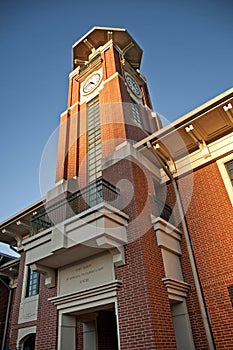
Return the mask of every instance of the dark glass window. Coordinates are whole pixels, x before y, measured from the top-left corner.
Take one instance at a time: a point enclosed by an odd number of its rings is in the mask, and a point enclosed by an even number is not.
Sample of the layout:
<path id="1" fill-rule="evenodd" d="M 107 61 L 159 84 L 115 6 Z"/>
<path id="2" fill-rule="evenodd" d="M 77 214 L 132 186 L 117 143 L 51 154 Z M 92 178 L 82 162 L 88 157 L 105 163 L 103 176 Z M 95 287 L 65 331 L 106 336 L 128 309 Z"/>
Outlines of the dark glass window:
<path id="1" fill-rule="evenodd" d="M 231 285 L 227 287 L 230 299 L 232 306 L 233 308 L 233 285 Z"/>
<path id="2" fill-rule="evenodd" d="M 25 350 L 34 350 L 35 348 L 35 334 L 32 334 L 32 335 L 28 337 L 25 341 L 22 349 Z"/>
<path id="3" fill-rule="evenodd" d="M 227 170 L 231 181 L 233 186 L 233 160 L 230 161 L 226 163 L 225 164 Z"/>
<path id="4" fill-rule="evenodd" d="M 142 122 L 141 116 L 140 107 L 132 98 L 131 101 L 132 113 L 133 120 L 141 127 L 143 127 Z"/>
<path id="5" fill-rule="evenodd" d="M 97 97 L 90 101 L 87 106 L 87 113 L 88 135 L 88 177 L 89 183 L 96 180 L 99 176 L 100 178 L 102 174 L 101 166 L 102 152 L 101 140 L 100 123 L 99 99 L 97 95 Z"/>
<path id="6" fill-rule="evenodd" d="M 28 270 L 27 286 L 26 293 L 26 297 L 28 297 L 36 295 L 39 293 L 39 273 L 37 272 L 31 271 L 30 267 Z"/>

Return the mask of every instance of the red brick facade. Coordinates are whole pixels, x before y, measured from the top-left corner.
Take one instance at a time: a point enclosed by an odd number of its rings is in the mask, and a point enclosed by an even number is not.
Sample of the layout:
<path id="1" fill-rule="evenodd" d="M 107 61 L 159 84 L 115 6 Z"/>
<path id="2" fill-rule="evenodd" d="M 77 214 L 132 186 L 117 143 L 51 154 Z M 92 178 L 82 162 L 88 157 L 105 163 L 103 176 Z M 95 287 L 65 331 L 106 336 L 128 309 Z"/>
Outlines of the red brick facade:
<path id="1" fill-rule="evenodd" d="M 160 242 L 152 222 L 156 215 L 152 200 L 153 196 L 173 208 L 177 199 L 171 182 L 160 177 L 160 166 L 148 149 L 147 155 L 140 153 L 135 145 L 137 141 L 146 140 L 152 134 L 158 143 L 156 132 L 163 134 L 163 130 L 157 130 L 160 122 L 152 117 L 150 97 L 146 83 L 131 63 L 126 60 L 121 51 L 115 44 L 111 42 L 101 53 L 98 63 L 90 59 L 90 66 L 82 67 L 83 71 L 76 68 L 70 76 L 68 99 L 68 110 L 61 115 L 57 162 L 56 183 L 78 177 L 78 184 L 81 189 L 88 184 L 87 146 L 88 136 L 86 111 L 88 102 L 88 96 L 82 97 L 80 90 L 82 85 L 93 70 L 91 64 L 102 72 L 102 82 L 98 91 L 100 114 L 100 127 L 103 163 L 102 176 L 106 181 L 120 188 L 120 195 L 122 203 L 121 211 L 128 216 L 127 241 L 123 248 L 125 261 L 114 267 L 115 279 L 121 284 L 117 291 L 116 299 L 109 304 L 90 307 L 88 316 L 95 320 L 97 333 L 96 342 L 99 350 L 129 350 L 176 349 L 178 338 L 171 307 L 182 302 L 171 297 L 172 292 L 164 283 L 165 278 L 187 286 L 187 292 L 175 291 L 187 308 L 187 318 L 190 322 L 190 343 L 194 343 L 193 349 L 203 350 L 209 348 L 189 255 L 177 208 L 173 211 L 181 238 L 180 247 L 168 248 L 171 238 L 179 235 L 172 232 L 171 236 L 166 232 L 163 237 L 165 242 Z M 233 343 L 233 287 L 232 268 L 233 264 L 232 219 L 232 206 L 214 157 L 208 161 L 195 165 L 191 174 L 184 171 L 181 177 L 176 178 L 185 210 L 185 218 L 192 244 L 196 264 L 207 312 L 209 316 L 216 349 L 233 349 Z M 48 270 L 52 270 L 56 277 L 55 285 L 45 287 L 46 270 L 44 277 L 41 273 L 37 318 L 33 321 L 19 324 L 19 313 L 22 297 L 26 253 L 22 251 L 17 286 L 14 293 L 8 336 L 9 349 L 15 349 L 19 344 L 19 332 L 28 327 L 36 326 L 35 350 L 64 350 L 64 346 L 59 348 L 59 333 L 64 325 L 59 323 L 62 316 L 61 312 L 70 295 L 59 295 L 59 269 L 62 265 L 54 260 Z M 82 311 L 78 305 L 84 301 L 72 291 L 74 296 L 67 308 L 66 315 L 75 317 L 76 327 L 75 331 L 76 345 L 71 350 L 82 350 L 85 342 Z M 142 122 L 141 126 L 132 120 L 131 99 L 135 98 L 125 80 L 125 71 L 135 75 L 135 79 L 140 82 L 141 95 L 140 103 Z M 183 276 L 178 281 L 165 270 L 169 254 L 177 260 L 174 269 Z M 63 246 L 41 260 L 44 266 L 54 252 L 56 259 L 65 259 Z M 7 302 L 7 290 L 3 288 L 3 292 L 0 296 L 1 305 Z M 191 195 L 186 191 L 189 179 L 193 180 L 193 190 Z M 190 154 L 197 152 L 197 147 L 188 145 Z M 73 265 L 80 263 L 78 254 L 73 261 Z M 1 309 L 2 315 L 0 321 L 4 320 L 5 307 Z M 113 255 L 113 250 L 110 244 L 106 250 Z M 59 238 L 55 237 L 53 242 L 58 245 Z M 75 311 L 73 304 L 78 299 Z M 67 254 L 74 254 L 72 248 Z M 143 147 L 149 146 L 145 141 Z M 168 160 L 167 155 L 163 159 Z"/>
<path id="2" fill-rule="evenodd" d="M 9 343 L 9 347 L 14 349 L 17 346 L 18 330 L 21 326 L 18 323 L 19 312 L 20 304 L 22 296 L 23 280 L 25 264 L 25 255 L 23 252 L 21 255 L 19 270 L 17 287 L 15 291 L 14 300 L 12 304 L 12 309 L 10 322 L 9 333 L 10 342 Z"/>
<path id="3" fill-rule="evenodd" d="M 233 263 L 233 258 L 232 254 L 233 244 L 231 237 L 233 224 L 232 206 L 218 168 L 215 161 L 193 173 L 194 177 L 194 188 L 191 202 L 186 217 L 194 249 L 195 256 L 205 299 L 210 318 L 217 349 L 225 348 L 229 349 L 233 347 L 232 326 L 233 328 L 233 310 L 227 287 L 232 284 L 233 280 L 231 271 Z"/>
<path id="4" fill-rule="evenodd" d="M 45 286 L 44 282 L 44 278 L 42 276 L 40 284 L 40 296 L 38 308 L 38 313 L 37 330 L 38 328 L 36 339 L 36 349 L 45 349 L 47 348 L 56 349 L 57 345 L 57 312 L 56 308 L 48 299 L 56 295 L 56 288 L 49 289 Z"/>
<path id="5" fill-rule="evenodd" d="M 7 308 L 9 296 L 9 291 L 8 289 L 2 281 L 0 281 L 0 339 L 3 339 L 5 326 L 6 320 Z"/>

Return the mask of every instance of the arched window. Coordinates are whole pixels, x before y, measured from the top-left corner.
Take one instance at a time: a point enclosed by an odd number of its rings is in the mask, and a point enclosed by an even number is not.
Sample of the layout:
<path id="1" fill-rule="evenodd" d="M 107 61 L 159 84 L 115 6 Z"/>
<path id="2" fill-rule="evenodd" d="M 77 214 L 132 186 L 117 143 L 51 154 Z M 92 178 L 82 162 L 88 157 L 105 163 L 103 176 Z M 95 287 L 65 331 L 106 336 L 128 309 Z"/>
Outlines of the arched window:
<path id="1" fill-rule="evenodd" d="M 30 334 L 30 335 L 26 337 L 26 338 L 22 343 L 22 350 L 34 350 L 35 348 L 35 334 Z"/>

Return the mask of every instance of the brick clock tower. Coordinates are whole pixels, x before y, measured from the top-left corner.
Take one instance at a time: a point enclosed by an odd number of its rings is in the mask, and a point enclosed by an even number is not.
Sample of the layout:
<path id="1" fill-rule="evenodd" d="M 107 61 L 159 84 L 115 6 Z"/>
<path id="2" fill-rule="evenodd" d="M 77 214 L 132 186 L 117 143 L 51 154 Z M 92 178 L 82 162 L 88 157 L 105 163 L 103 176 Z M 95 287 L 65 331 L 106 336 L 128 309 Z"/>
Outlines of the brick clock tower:
<path id="1" fill-rule="evenodd" d="M 73 45 L 73 69 L 69 77 L 68 109 L 61 115 L 55 187 L 47 194 L 45 210 L 34 214 L 31 220 L 31 236 L 23 241 L 26 263 L 33 272 L 44 276 L 43 290 L 33 309 L 38 309 L 36 335 L 36 349 L 82 350 L 153 349 L 175 349 L 176 345 L 188 349 L 194 349 L 194 345 L 186 300 L 187 296 L 197 304 L 194 294 L 189 294 L 190 285 L 184 280 L 180 259 L 181 251 L 181 232 L 171 223 L 169 218 L 157 212 L 162 199 L 160 184 L 160 168 L 153 158 L 137 151 L 135 144 L 160 130 L 160 119 L 153 112 L 146 81 L 139 69 L 143 51 L 125 29 L 95 27 Z M 203 328 L 201 324 L 195 328 L 197 336 L 202 333 Z M 22 316 L 21 323 L 30 321 Z M 152 217 L 164 217 L 154 222 Z M 198 306 L 195 312 L 200 316 Z M 157 244 L 155 230 L 159 239 Z"/>
<path id="2" fill-rule="evenodd" d="M 118 145 L 127 140 L 138 141 L 157 129 L 157 120 L 151 117 L 148 111 L 152 108 L 145 77 L 139 71 L 142 54 L 142 50 L 125 29 L 120 29 L 96 27 L 73 45 L 73 70 L 70 75 L 68 99 L 68 109 L 61 115 L 60 134 L 57 167 L 57 182 L 77 176 L 83 182 L 90 182 L 100 176 L 101 170 L 101 160 L 113 152 Z"/>
<path id="3" fill-rule="evenodd" d="M 133 347 L 150 349 L 155 348 L 155 338 L 156 326 L 149 310 L 153 302 L 148 290 L 154 282 L 155 272 L 152 277 L 146 275 L 152 267 L 151 262 L 155 259 L 146 254 L 151 243 L 143 237 L 148 227 L 142 212 L 146 204 L 148 193 L 148 184 L 145 174 L 147 170 L 138 165 L 137 157 L 132 156 L 132 145 L 154 132 L 160 127 L 159 121 L 153 112 L 146 80 L 139 70 L 143 51 L 125 29 L 95 27 L 73 45 L 73 69 L 69 77 L 68 108 L 61 116 L 57 163 L 56 186 L 49 197 L 53 202 L 53 191 L 60 194 L 66 186 L 68 195 L 80 188 L 83 205 L 91 206 L 88 216 L 82 214 L 77 223 L 79 228 L 73 231 L 76 240 L 79 234 L 84 235 L 82 244 L 72 248 L 74 257 L 65 261 L 58 271 L 60 284 L 65 286 L 61 294 L 76 293 L 81 295 L 82 302 L 72 300 L 73 312 L 69 312 L 69 303 L 64 301 L 65 311 L 61 311 L 58 339 L 59 348 L 66 349 L 68 340 L 70 349 L 105 349 L 129 349 Z M 67 321 L 69 325 L 69 335 L 63 331 Z M 54 300 L 55 305 L 61 298 L 65 300 L 63 296 L 58 295 Z M 65 288 L 67 279 L 71 279 L 70 286 Z M 86 294 L 86 288 L 90 288 L 90 295 Z M 169 341 L 175 343 L 174 334 Z M 80 224 L 80 220 L 85 221 L 85 226 Z M 169 301 L 167 307 L 169 311 Z"/>

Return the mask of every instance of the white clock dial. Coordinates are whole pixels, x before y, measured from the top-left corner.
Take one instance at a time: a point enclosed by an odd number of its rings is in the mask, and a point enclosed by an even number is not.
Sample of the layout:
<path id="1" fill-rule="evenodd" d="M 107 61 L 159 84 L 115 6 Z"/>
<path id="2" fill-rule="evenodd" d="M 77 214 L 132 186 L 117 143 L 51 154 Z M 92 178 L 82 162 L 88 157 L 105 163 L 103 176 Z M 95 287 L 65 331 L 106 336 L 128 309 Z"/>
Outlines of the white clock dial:
<path id="1" fill-rule="evenodd" d="M 126 79 L 126 81 L 129 87 L 133 93 L 139 97 L 141 97 L 141 92 L 140 88 L 138 84 L 130 75 L 126 73 L 125 75 Z"/>
<path id="2" fill-rule="evenodd" d="M 86 94 L 90 93 L 93 90 L 98 86 L 101 80 L 101 74 L 96 72 L 89 77 L 88 77 L 84 83 L 83 88 L 83 92 Z"/>

